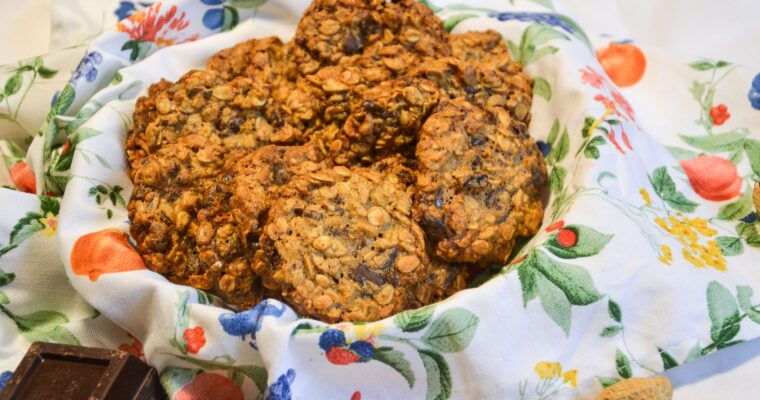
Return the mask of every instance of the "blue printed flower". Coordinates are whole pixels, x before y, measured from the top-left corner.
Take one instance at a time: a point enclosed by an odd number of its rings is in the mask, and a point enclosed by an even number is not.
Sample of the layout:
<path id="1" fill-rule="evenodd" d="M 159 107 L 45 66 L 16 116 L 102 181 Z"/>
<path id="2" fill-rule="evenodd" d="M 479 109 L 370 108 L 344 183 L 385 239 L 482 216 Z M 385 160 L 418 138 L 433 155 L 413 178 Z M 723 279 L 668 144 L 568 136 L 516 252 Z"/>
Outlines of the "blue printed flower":
<path id="1" fill-rule="evenodd" d="M 551 144 L 539 140 L 535 142 L 537 143 L 536 144 L 543 156 L 546 157 L 550 151 L 551 149 Z"/>
<path id="2" fill-rule="evenodd" d="M 237 313 L 229 313 L 221 314 L 218 318 L 220 323 L 227 334 L 235 336 L 240 336 L 243 341 L 247 335 L 251 335 L 251 339 L 250 346 L 256 349 L 256 332 L 261 330 L 264 317 L 269 316 L 279 317 L 285 312 L 286 306 L 282 303 L 280 309 L 271 304 L 269 300 L 264 300 L 249 310 Z"/>
<path id="3" fill-rule="evenodd" d="M 750 102 L 752 107 L 757 110 L 760 110 L 760 72 L 754 78 L 752 82 L 751 88 L 748 94 L 748 98 Z"/>
<path id="4" fill-rule="evenodd" d="M 277 378 L 277 380 L 268 387 L 265 393 L 265 400 L 291 400 L 292 398 L 291 384 L 293 383 L 295 376 L 295 371 L 291 368 L 284 374 Z"/>
<path id="5" fill-rule="evenodd" d="M 2 392 L 2 390 L 8 382 L 10 379 L 12 375 L 12 371 L 4 371 L 0 376 L 0 392 Z"/>
<path id="6" fill-rule="evenodd" d="M 87 82 L 93 82 L 97 76 L 97 70 L 96 65 L 98 65 L 102 62 L 103 58 L 100 52 L 96 51 L 92 51 L 82 58 L 79 64 L 73 73 L 69 82 L 73 84 L 80 79 L 84 77 Z"/>
<path id="7" fill-rule="evenodd" d="M 515 20 L 527 22 L 536 22 L 543 23 L 561 28 L 571 34 L 575 33 L 573 27 L 559 17 L 558 15 L 551 13 L 521 12 L 500 12 L 496 13 L 491 13 L 487 15 L 490 17 L 495 18 L 500 21 Z"/>
<path id="8" fill-rule="evenodd" d="M 57 90 L 54 94 L 51 100 L 51 107 L 53 107 L 57 101 L 61 92 L 60 90 Z"/>
<path id="9" fill-rule="evenodd" d="M 319 347 L 326 352 L 327 352 L 334 347 L 342 347 L 346 346 L 346 342 L 344 333 L 340 330 L 336 329 L 329 329 L 322 333 L 319 339 Z"/>
<path id="10" fill-rule="evenodd" d="M 206 28 L 213 30 L 219 29 L 223 26 L 224 22 L 224 9 L 221 7 L 217 8 L 215 7 L 207 10 L 204 14 L 202 18 L 203 23 Z M 226 0 L 201 0 L 202 3 L 211 6 L 219 6 L 223 4 Z"/>
<path id="11" fill-rule="evenodd" d="M 118 8 L 114 12 L 115 16 L 120 20 L 130 17 L 132 15 L 140 9 L 150 6 L 153 2 L 144 2 L 124 1 L 120 1 Z"/>
<path id="12" fill-rule="evenodd" d="M 352 343 L 349 347 L 350 350 L 357 354 L 361 358 L 355 362 L 366 362 L 372 359 L 374 355 L 375 350 L 374 346 L 370 343 L 366 341 L 357 341 Z"/>

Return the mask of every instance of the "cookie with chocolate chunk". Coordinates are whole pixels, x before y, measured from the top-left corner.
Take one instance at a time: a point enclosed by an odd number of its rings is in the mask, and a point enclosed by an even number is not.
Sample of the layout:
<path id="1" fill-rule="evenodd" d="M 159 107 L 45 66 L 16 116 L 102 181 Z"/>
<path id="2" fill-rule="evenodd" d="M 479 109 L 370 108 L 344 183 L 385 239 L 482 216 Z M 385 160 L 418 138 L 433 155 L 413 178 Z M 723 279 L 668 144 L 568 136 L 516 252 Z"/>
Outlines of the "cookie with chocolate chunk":
<path id="1" fill-rule="evenodd" d="M 255 270 L 268 289 L 278 291 L 289 304 L 300 313 L 329 322 L 346 321 L 373 321 L 420 304 L 415 295 L 416 287 L 429 276 L 423 231 L 411 219 L 412 199 L 406 191 L 408 186 L 400 181 L 395 173 L 384 173 L 365 168 L 350 169 L 341 166 L 296 178 L 283 188 L 282 196 L 271 206 L 260 240 L 260 248 L 255 255 Z"/>
<path id="2" fill-rule="evenodd" d="M 278 196 L 281 187 L 297 176 L 314 172 L 331 167 L 332 163 L 320 150 L 315 144 L 310 143 L 302 146 L 284 146 L 268 145 L 255 150 L 247 154 L 238 160 L 233 167 L 234 175 L 232 183 L 231 211 L 239 225 L 240 234 L 244 239 L 244 244 L 250 251 L 254 251 L 257 246 L 261 227 L 270 206 Z"/>
<path id="3" fill-rule="evenodd" d="M 273 36 L 259 39 L 252 39 L 222 50 L 214 54 L 207 62 L 207 69 L 216 72 L 222 79 L 231 80 L 239 76 L 243 76 L 252 79 L 271 83 L 285 76 L 285 57 L 289 50 L 289 45 L 282 42 L 278 37 Z"/>
<path id="4" fill-rule="evenodd" d="M 415 197 L 414 218 L 425 231 L 430 246 L 438 257 L 450 262 L 472 263 L 482 265 L 505 262 L 511 252 L 516 237 L 534 235 L 543 217 L 542 191 L 547 181 L 545 161 L 535 144 L 523 129 L 516 129 L 515 122 L 504 109 L 496 108 L 494 113 L 487 112 L 462 98 L 442 102 L 422 126 L 416 152 L 418 167 L 417 193 Z"/>
<path id="5" fill-rule="evenodd" d="M 438 86 L 431 81 L 417 78 L 402 78 L 384 82 L 364 92 L 360 100 L 355 103 L 339 137 L 340 141 L 340 153 L 336 155 L 336 164 L 346 164 L 360 162 L 366 164 L 399 153 L 412 155 L 417 138 L 417 133 L 430 112 L 437 105 L 439 98 Z"/>
<path id="6" fill-rule="evenodd" d="M 253 273 L 249 257 L 245 252 L 237 225 L 228 209 L 231 193 L 225 178 L 225 161 L 235 160 L 243 154 L 239 151 L 231 151 L 223 145 L 223 140 L 215 135 L 208 137 L 196 133 L 182 137 L 140 160 L 135 166 L 133 172 L 134 189 L 128 205 L 130 232 L 148 268 L 163 275 L 173 282 L 192 286 L 216 294 L 229 303 L 249 307 L 259 301 L 264 293 L 257 278 Z"/>

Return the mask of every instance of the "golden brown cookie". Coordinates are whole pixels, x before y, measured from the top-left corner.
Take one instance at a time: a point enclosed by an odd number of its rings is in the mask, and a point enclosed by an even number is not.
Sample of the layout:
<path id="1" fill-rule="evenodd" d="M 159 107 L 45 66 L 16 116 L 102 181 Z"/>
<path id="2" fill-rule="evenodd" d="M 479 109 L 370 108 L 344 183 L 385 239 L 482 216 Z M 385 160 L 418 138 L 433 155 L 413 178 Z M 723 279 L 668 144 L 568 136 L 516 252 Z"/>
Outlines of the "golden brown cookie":
<path id="1" fill-rule="evenodd" d="M 447 261 L 483 264 L 505 262 L 511 251 L 516 237 L 533 235 L 539 227 L 543 214 L 542 192 L 547 180 L 545 162 L 534 142 L 523 129 L 515 129 L 514 122 L 507 112 L 497 107 L 496 114 L 489 113 L 460 98 L 450 101 L 442 101 L 422 127 L 416 153 L 419 165 L 414 214 L 415 219 L 425 231 L 428 243 L 436 255 Z"/>
<path id="2" fill-rule="evenodd" d="M 438 84 L 443 96 L 453 99 L 463 97 L 468 101 L 479 106 L 487 108 L 499 107 L 507 109 L 513 118 L 527 126 L 530 121 L 530 111 L 532 96 L 531 78 L 521 72 L 511 75 L 485 65 L 461 60 L 451 57 L 446 57 L 423 64 L 411 72 L 411 76 L 425 78 Z"/>
<path id="3" fill-rule="evenodd" d="M 414 293 L 420 280 L 428 278 L 428 262 L 422 230 L 411 219 L 411 197 L 406 193 L 407 186 L 398 180 L 395 174 L 380 173 L 364 168 L 335 167 L 331 169 L 298 177 L 283 188 L 282 196 L 271 207 L 260 240 L 261 249 L 255 255 L 255 269 L 267 288 L 280 291 L 284 299 L 301 314 L 329 322 L 344 321 L 373 321 L 420 304 Z"/>
<path id="4" fill-rule="evenodd" d="M 207 69 L 216 72 L 223 80 L 231 80 L 239 76 L 243 76 L 251 79 L 272 83 L 276 80 L 284 77 L 285 61 L 285 56 L 289 50 L 287 46 L 277 37 L 273 36 L 259 39 L 252 39 L 215 53 L 207 62 Z"/>
<path id="5" fill-rule="evenodd" d="M 128 207 L 130 222 L 130 233 L 134 239 L 147 267 L 163 275 L 173 282 L 192 286 L 218 295 L 231 304 L 249 307 L 259 301 L 263 293 L 249 261 L 228 206 L 231 194 L 224 178 L 225 159 L 232 160 L 240 156 L 241 152 L 230 152 L 219 137 L 191 134 L 180 138 L 139 161 L 133 172 L 134 189 Z"/>
<path id="6" fill-rule="evenodd" d="M 335 158 L 337 164 L 349 164 L 360 162 L 367 164 L 397 153 L 412 154 L 417 140 L 417 133 L 430 112 L 437 105 L 439 98 L 438 86 L 431 81 L 417 78 L 401 78 L 384 82 L 364 92 L 360 100 L 355 103 L 339 137 L 340 143 L 340 151 Z M 337 145 L 329 147 L 334 150 L 339 146 Z"/>
<path id="7" fill-rule="evenodd" d="M 239 159 L 235 164 L 233 168 L 235 174 L 232 184 L 231 211 L 239 224 L 240 232 L 248 251 L 254 251 L 258 245 L 258 241 L 261 225 L 271 204 L 278 196 L 279 188 L 289 182 L 296 176 L 315 172 L 331 167 L 331 163 L 314 143 L 301 146 L 284 146 L 268 145 L 253 151 Z"/>
<path id="8" fill-rule="evenodd" d="M 222 138 L 224 146 L 230 149 L 241 148 L 253 149 L 267 143 L 295 143 L 297 135 L 292 129 L 278 128 L 271 125 L 264 116 L 264 110 L 270 101 L 270 87 L 266 83 L 256 82 L 244 77 L 239 77 L 227 82 L 215 73 L 208 71 L 191 71 L 162 91 L 152 91 L 146 99 L 138 101 L 139 106 L 134 115 L 135 126 L 128 135 L 126 145 L 127 155 L 130 165 L 134 167 L 139 160 L 167 144 L 176 143 L 180 137 L 192 133 L 208 137 L 214 135 Z"/>

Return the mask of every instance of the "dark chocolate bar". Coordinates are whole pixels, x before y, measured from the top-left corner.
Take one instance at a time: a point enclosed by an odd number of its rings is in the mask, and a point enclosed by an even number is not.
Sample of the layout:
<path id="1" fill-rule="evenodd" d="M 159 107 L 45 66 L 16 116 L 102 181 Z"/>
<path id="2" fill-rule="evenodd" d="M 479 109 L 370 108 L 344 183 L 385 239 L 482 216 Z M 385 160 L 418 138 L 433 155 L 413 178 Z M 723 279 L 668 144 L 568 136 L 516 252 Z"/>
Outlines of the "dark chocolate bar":
<path id="1" fill-rule="evenodd" d="M 88 399 L 93 400 L 132 400 L 165 399 L 166 395 L 160 385 L 156 370 L 139 359 L 124 351 L 37 342 L 32 344 L 0 395 L 0 400 L 53 399 L 70 400 Z"/>

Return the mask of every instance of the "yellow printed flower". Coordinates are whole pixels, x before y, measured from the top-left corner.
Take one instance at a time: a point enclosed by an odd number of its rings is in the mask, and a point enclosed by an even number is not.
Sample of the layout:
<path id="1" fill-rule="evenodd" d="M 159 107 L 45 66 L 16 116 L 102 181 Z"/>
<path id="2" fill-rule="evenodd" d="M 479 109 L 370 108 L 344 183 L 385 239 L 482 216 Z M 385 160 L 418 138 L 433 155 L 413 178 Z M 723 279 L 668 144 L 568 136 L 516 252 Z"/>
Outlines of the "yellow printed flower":
<path id="1" fill-rule="evenodd" d="M 577 370 L 573 369 L 573 370 L 566 371 L 562 376 L 564 384 L 569 382 L 571 387 L 575 388 L 577 383 Z"/>
<path id="2" fill-rule="evenodd" d="M 681 253 L 686 261 L 699 268 L 707 266 L 714 268 L 720 271 L 726 271 L 726 261 L 716 240 L 707 240 L 705 244 L 700 243 L 700 239 L 709 239 L 717 235 L 718 231 L 714 228 L 710 227 L 708 221 L 702 218 L 688 218 L 677 212 L 677 215 L 667 217 L 667 221 L 659 217 L 655 218 L 655 222 L 658 226 L 671 235 L 682 245 Z M 657 258 L 665 264 L 669 265 L 672 260 L 672 254 L 669 247 L 665 246 L 661 246 L 661 255 Z"/>
<path id="3" fill-rule="evenodd" d="M 542 361 L 537 363 L 534 367 L 535 372 L 538 374 L 541 379 L 550 379 L 555 378 L 560 376 L 562 372 L 561 364 L 558 362 L 550 362 Z"/>
<path id="4" fill-rule="evenodd" d="M 356 324 L 354 325 L 353 329 L 355 337 L 355 340 L 364 340 L 371 337 L 376 337 L 383 333 L 385 327 L 383 323 L 379 323 Z"/>
<path id="5" fill-rule="evenodd" d="M 663 264 L 667 265 L 671 265 L 672 259 L 673 261 L 672 251 L 670 247 L 666 245 L 661 245 L 660 249 L 661 253 L 659 257 L 658 255 L 658 260 L 660 260 Z"/>
<path id="6" fill-rule="evenodd" d="M 651 197 L 647 190 L 645 188 L 641 188 L 640 191 L 641 196 L 647 207 L 651 206 Z"/>
<path id="7" fill-rule="evenodd" d="M 44 227 L 43 234 L 48 237 L 52 237 L 55 233 L 57 228 L 57 221 L 56 217 L 52 212 L 48 212 L 45 217 L 38 219 L 38 220 Z"/>

